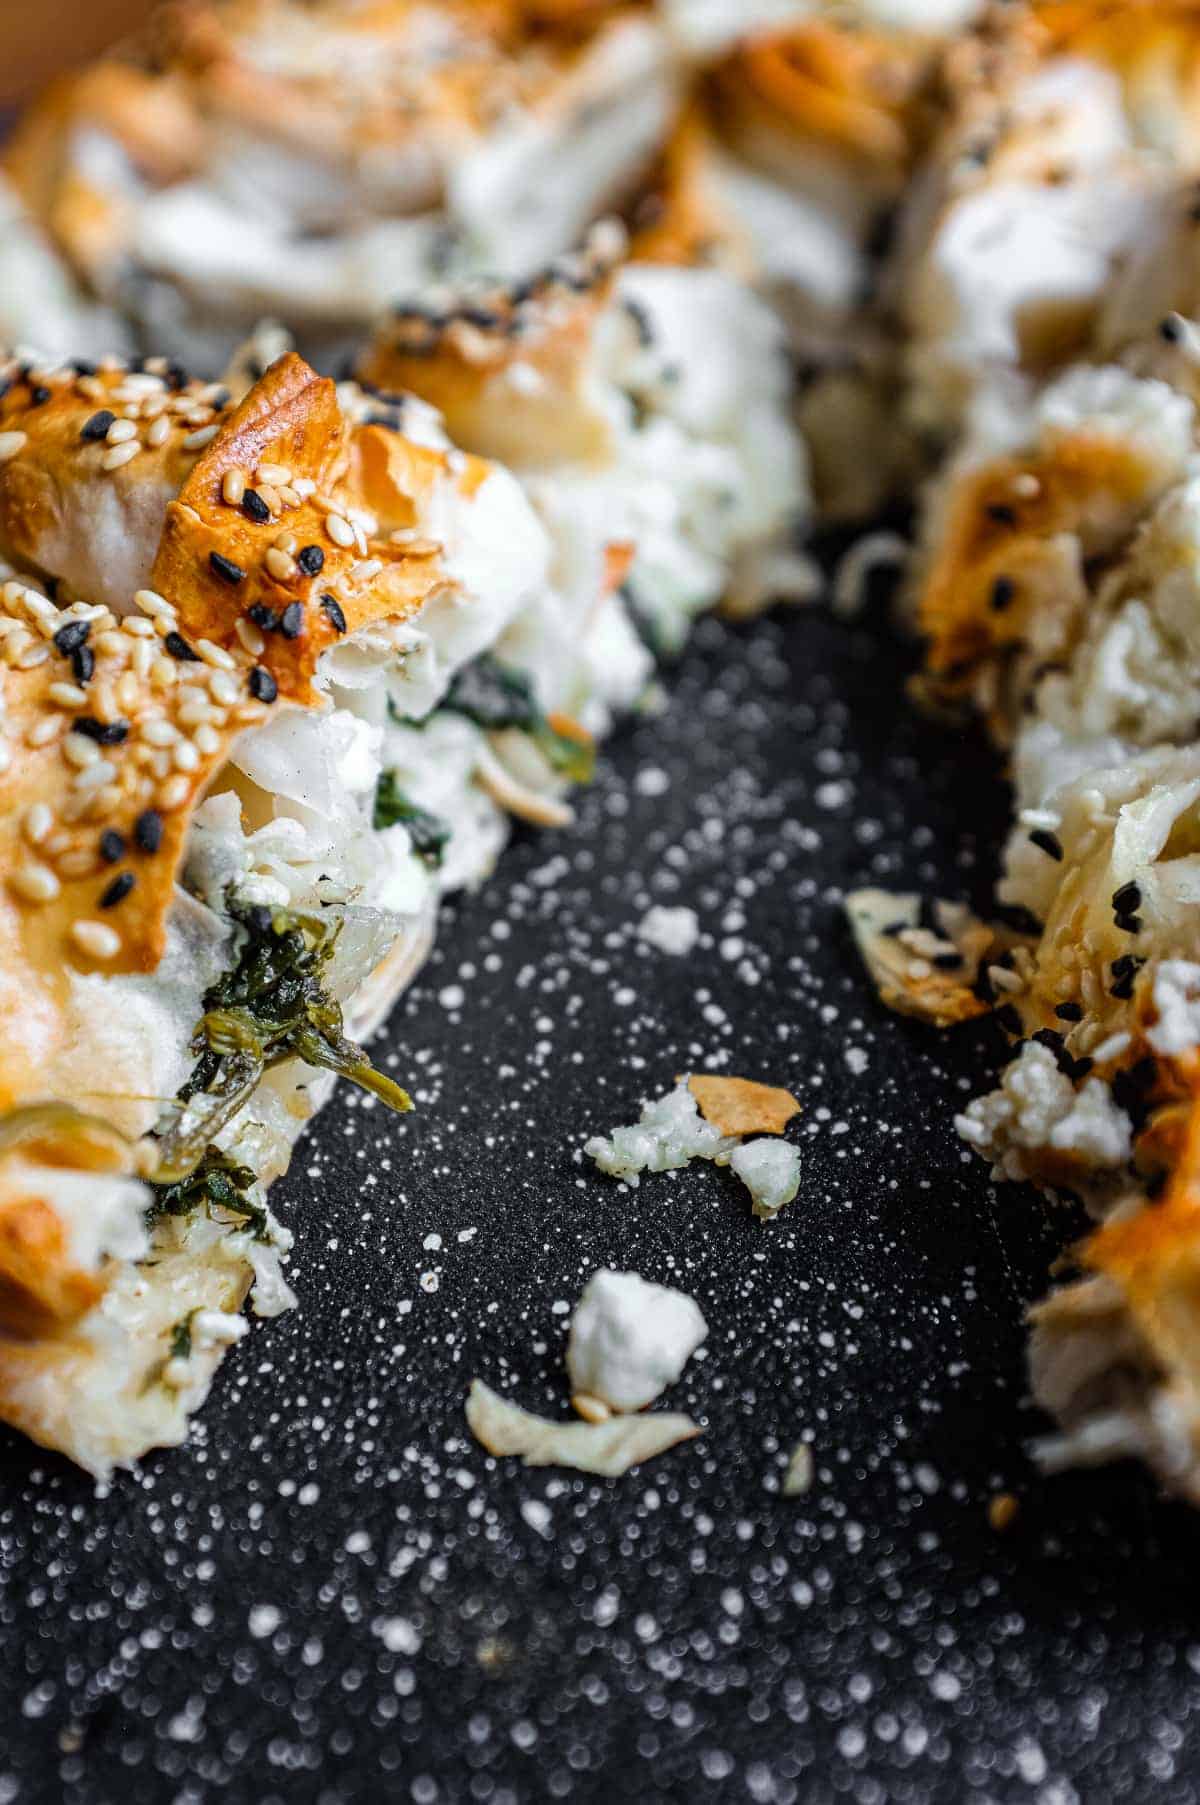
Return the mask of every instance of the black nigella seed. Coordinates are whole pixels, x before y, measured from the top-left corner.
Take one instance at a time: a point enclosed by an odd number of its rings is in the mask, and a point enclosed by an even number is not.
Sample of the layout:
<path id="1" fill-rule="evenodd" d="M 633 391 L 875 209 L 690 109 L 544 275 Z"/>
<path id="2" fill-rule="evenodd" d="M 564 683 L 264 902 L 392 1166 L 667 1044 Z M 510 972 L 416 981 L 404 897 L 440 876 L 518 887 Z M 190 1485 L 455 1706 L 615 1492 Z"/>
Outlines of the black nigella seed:
<path id="1" fill-rule="evenodd" d="M 1059 1019 L 1071 1022 L 1078 1022 L 1082 1020 L 1084 1012 L 1081 1004 L 1075 1001 L 1067 1001 L 1056 1006 L 1054 1013 Z"/>
<path id="2" fill-rule="evenodd" d="M 125 899 L 135 886 L 136 878 L 132 872 L 126 871 L 115 877 L 102 893 L 99 899 L 99 906 L 105 910 L 114 907 Z"/>
<path id="3" fill-rule="evenodd" d="M 200 656 L 186 641 L 179 633 L 173 631 L 164 637 L 163 644 L 167 652 L 177 660 L 189 662 L 200 662 Z"/>
<path id="4" fill-rule="evenodd" d="M 271 703 L 276 700 L 278 693 L 278 686 L 270 671 L 261 666 L 256 666 L 251 670 L 248 681 L 251 694 L 258 700 L 265 703 Z"/>
<path id="5" fill-rule="evenodd" d="M 1012 578 L 1005 576 L 998 576 L 994 581 L 990 592 L 989 605 L 994 612 L 1003 612 L 1010 606 L 1015 598 L 1016 586 Z"/>
<path id="6" fill-rule="evenodd" d="M 277 630 L 279 626 L 279 616 L 277 612 L 262 602 L 253 604 L 247 611 L 248 618 L 264 632 L 269 632 Z"/>
<path id="7" fill-rule="evenodd" d="M 1092 1071 L 1095 1062 L 1091 1056 L 1085 1055 L 1072 1059 L 1067 1055 L 1067 1062 L 1063 1067 L 1066 1075 L 1074 1081 L 1084 1078 Z"/>
<path id="8" fill-rule="evenodd" d="M 297 555 L 297 562 L 300 568 L 306 575 L 314 576 L 320 573 L 323 568 L 325 560 L 325 553 L 320 546 L 313 544 L 303 546 Z"/>
<path id="9" fill-rule="evenodd" d="M 1032 1040 L 1046 1047 L 1053 1052 L 1058 1052 L 1063 1048 L 1064 1042 L 1063 1034 L 1059 1031 L 1047 1028 L 1036 1030 L 1031 1036 Z"/>
<path id="10" fill-rule="evenodd" d="M 988 519 L 997 524 L 1008 525 L 1016 524 L 1016 511 L 1011 505 L 1002 503 L 988 503 L 985 509 Z"/>
<path id="11" fill-rule="evenodd" d="M 342 634 L 347 631 L 347 624 L 344 612 L 341 606 L 333 595 L 326 593 L 321 596 L 321 607 L 337 633 Z"/>
<path id="12" fill-rule="evenodd" d="M 51 398 L 52 390 L 44 385 L 38 385 L 31 388 L 31 405 L 35 407 L 42 405 Z"/>
<path id="13" fill-rule="evenodd" d="M 1182 322 L 1177 315 L 1169 314 L 1160 321 L 1158 327 L 1158 333 L 1163 340 L 1169 343 L 1178 343 L 1183 335 L 1183 329 Z"/>
<path id="14" fill-rule="evenodd" d="M 81 429 L 80 436 L 84 441 L 96 441 L 103 440 L 116 417 L 111 410 L 103 409 L 90 416 Z"/>
<path id="15" fill-rule="evenodd" d="M 1135 935 L 1141 932 L 1144 924 L 1141 918 L 1135 914 L 1120 914 L 1115 917 L 1115 926 L 1123 932 Z"/>
<path id="16" fill-rule="evenodd" d="M 1136 912 L 1142 901 L 1142 893 L 1139 886 L 1134 880 L 1120 887 L 1112 894 L 1111 903 L 1115 915 L 1130 915 Z"/>
<path id="17" fill-rule="evenodd" d="M 94 717 L 85 715 L 76 717 L 71 724 L 71 730 L 103 746 L 122 744 L 127 739 L 129 732 L 129 725 L 127 721 L 102 722 Z"/>
<path id="18" fill-rule="evenodd" d="M 87 641 L 91 628 L 91 623 L 87 621 L 73 621 L 57 630 L 53 637 L 53 642 L 57 650 L 64 656 L 70 656 Z"/>
<path id="19" fill-rule="evenodd" d="M 107 863 L 117 863 L 125 855 L 126 845 L 124 837 L 119 831 L 109 828 L 100 835 L 99 849 L 102 859 Z"/>
<path id="20" fill-rule="evenodd" d="M 1030 832 L 1028 837 L 1031 843 L 1056 861 L 1061 862 L 1065 856 L 1061 843 L 1055 835 L 1047 830 L 1037 829 Z"/>
<path id="21" fill-rule="evenodd" d="M 933 967 L 940 970 L 951 971 L 961 968 L 963 964 L 963 956 L 956 951 L 948 951 L 934 955 L 930 962 Z"/>
<path id="22" fill-rule="evenodd" d="M 304 605 L 297 600 L 286 606 L 280 617 L 279 628 L 285 638 L 292 639 L 299 637 L 304 627 Z"/>
<path id="23" fill-rule="evenodd" d="M 269 508 L 257 491 L 249 487 L 244 493 L 241 505 L 243 513 L 252 521 L 259 524 L 267 523 L 271 517 Z"/>
<path id="24" fill-rule="evenodd" d="M 70 367 L 78 376 L 91 376 L 97 373 L 98 366 L 92 361 L 80 358 L 70 360 Z"/>
<path id="25" fill-rule="evenodd" d="M 81 686 L 86 686 L 90 681 L 95 671 L 95 655 L 90 646 L 84 644 L 75 648 L 71 655 L 72 668 L 77 683 Z"/>
<path id="26" fill-rule="evenodd" d="M 138 816 L 134 826 L 134 836 L 139 849 L 149 854 L 157 853 L 161 844 L 164 828 L 163 818 L 157 810 L 147 809 Z"/>
<path id="27" fill-rule="evenodd" d="M 241 567 L 218 552 L 214 551 L 209 553 L 209 565 L 213 572 L 223 581 L 233 586 L 240 584 L 244 579 L 246 573 Z"/>

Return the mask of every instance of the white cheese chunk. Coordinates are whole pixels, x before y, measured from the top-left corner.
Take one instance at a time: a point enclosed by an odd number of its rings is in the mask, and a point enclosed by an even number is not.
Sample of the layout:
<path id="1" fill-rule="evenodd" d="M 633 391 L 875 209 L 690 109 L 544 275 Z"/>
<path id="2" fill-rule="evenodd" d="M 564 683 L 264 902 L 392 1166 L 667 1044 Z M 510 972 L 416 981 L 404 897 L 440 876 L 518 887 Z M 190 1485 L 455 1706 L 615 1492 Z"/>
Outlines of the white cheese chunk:
<path id="1" fill-rule="evenodd" d="M 754 1214 L 763 1219 L 771 1219 L 796 1197 L 799 1186 L 799 1149 L 785 1140 L 761 1138 L 741 1144 L 729 1156 L 728 1165 L 750 1190 Z"/>
<path id="2" fill-rule="evenodd" d="M 687 1361 L 707 1337 L 707 1324 L 696 1302 L 684 1293 L 646 1281 L 635 1273 L 600 1269 L 589 1281 L 574 1312 L 566 1356 L 573 1392 L 602 1402 L 618 1413 L 639 1410 L 653 1402 L 681 1373 Z"/>

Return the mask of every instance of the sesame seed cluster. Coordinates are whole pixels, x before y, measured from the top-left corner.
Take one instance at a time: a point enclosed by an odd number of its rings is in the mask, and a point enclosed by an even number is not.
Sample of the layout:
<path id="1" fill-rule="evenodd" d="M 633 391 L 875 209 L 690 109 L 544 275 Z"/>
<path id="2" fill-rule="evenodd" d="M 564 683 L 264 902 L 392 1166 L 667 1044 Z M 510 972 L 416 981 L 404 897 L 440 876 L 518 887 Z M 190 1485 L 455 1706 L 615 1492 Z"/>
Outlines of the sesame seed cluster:
<path id="1" fill-rule="evenodd" d="M 12 576 L 0 586 L 0 661 L 25 677 L 23 692 L 8 699 L 0 742 L 0 769 L 7 773 L 20 761 L 22 775 L 42 793 L 20 813 L 20 852 L 7 880 L 11 894 L 27 909 L 54 903 L 69 889 L 77 890 L 82 910 L 65 929 L 71 948 L 94 961 L 113 961 L 125 948 L 122 908 L 146 880 L 148 863 L 160 854 L 169 818 L 186 809 L 233 734 L 264 719 L 266 708 L 253 694 L 252 671 L 214 643 L 201 640 L 184 660 L 169 648 L 179 634 L 175 608 L 154 591 L 142 590 L 132 599 L 136 610 L 119 620 L 108 608 L 74 600 L 61 608 L 33 583 Z M 35 774 L 28 763 L 31 752 L 42 755 Z"/>

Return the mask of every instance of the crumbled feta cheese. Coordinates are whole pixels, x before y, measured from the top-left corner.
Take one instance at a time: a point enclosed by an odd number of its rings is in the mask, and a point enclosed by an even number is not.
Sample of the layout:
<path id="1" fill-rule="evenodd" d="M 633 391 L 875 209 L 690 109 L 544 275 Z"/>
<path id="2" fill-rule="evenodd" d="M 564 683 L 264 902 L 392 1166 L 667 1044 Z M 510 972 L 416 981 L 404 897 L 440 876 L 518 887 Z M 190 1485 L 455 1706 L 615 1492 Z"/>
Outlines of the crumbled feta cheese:
<path id="1" fill-rule="evenodd" d="M 994 1177 L 1021 1180 L 1037 1175 L 1039 1153 L 1066 1154 L 1083 1167 L 1099 1171 L 1116 1169 L 1131 1156 L 1131 1126 L 1128 1116 L 1114 1103 L 1109 1087 L 1097 1078 L 1089 1078 L 1078 1091 L 1058 1066 L 1051 1050 L 1030 1040 L 1004 1072 L 1000 1089 L 972 1102 L 955 1123 L 959 1133 L 977 1151 L 994 1162 Z"/>
<path id="2" fill-rule="evenodd" d="M 758 1139 L 740 1145 L 729 1155 L 727 1163 L 750 1191 L 754 1214 L 763 1219 L 770 1220 L 797 1196 L 799 1185 L 799 1151 L 793 1144 L 777 1139 Z"/>
<path id="3" fill-rule="evenodd" d="M 600 1476 L 615 1477 L 647 1459 L 701 1432 L 692 1419 L 679 1414 L 657 1413 L 617 1416 L 603 1422 L 556 1422 L 526 1412 L 477 1379 L 471 1385 L 466 1408 L 468 1427 L 489 1453 L 499 1456 L 522 1455 L 526 1466 L 557 1465 Z"/>
<path id="4" fill-rule="evenodd" d="M 696 912 L 688 906 L 670 907 L 657 905 L 650 908 L 639 923 L 637 931 L 639 938 L 663 952 L 679 956 L 689 954 L 695 946 L 699 933 L 699 921 Z"/>
<path id="5" fill-rule="evenodd" d="M 669 1094 L 645 1104 L 637 1124 L 613 1129 L 610 1137 L 594 1136 L 585 1143 L 585 1150 L 600 1170 L 636 1186 L 643 1169 L 658 1172 L 681 1168 L 695 1158 L 716 1159 L 721 1153 L 731 1153 L 737 1144 L 732 1138 L 723 1136 L 702 1118 L 685 1078 Z"/>
<path id="6" fill-rule="evenodd" d="M 1159 1017 L 1155 1025 L 1147 1030 L 1146 1039 L 1156 1052 L 1167 1055 L 1181 1054 L 1194 1048 L 1200 1041 L 1200 965 L 1182 958 L 1162 961 L 1155 972 L 1151 995 Z"/>
<path id="7" fill-rule="evenodd" d="M 573 1316 L 566 1358 L 573 1392 L 601 1402 L 617 1412 L 638 1411 L 653 1402 L 681 1373 L 687 1361 L 708 1335 L 707 1324 L 695 1301 L 684 1293 L 646 1281 L 635 1273 L 601 1269 L 588 1281 Z"/>

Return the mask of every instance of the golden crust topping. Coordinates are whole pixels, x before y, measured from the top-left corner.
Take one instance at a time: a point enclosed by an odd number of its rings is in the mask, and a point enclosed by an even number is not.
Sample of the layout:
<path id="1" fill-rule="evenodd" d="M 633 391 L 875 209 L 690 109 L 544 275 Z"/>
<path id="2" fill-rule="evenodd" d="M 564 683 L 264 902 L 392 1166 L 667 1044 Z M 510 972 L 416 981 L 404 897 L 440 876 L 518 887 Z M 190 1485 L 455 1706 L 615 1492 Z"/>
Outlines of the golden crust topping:
<path id="1" fill-rule="evenodd" d="M 414 392 L 442 412 L 451 437 L 482 455 L 517 465 L 602 457 L 610 447 L 610 424 L 589 396 L 587 382 L 596 323 L 611 301 L 614 276 L 627 248 L 624 233 L 613 221 L 594 227 L 581 254 L 560 259 L 537 276 L 509 285 L 470 286 L 457 295 L 403 306 L 382 329 L 360 366 L 362 380 L 385 390 Z"/>
<path id="2" fill-rule="evenodd" d="M 704 1119 L 726 1136 L 781 1135 L 801 1106 L 795 1097 L 785 1089 L 741 1078 L 710 1074 L 692 1074 L 688 1080 L 688 1086 Z"/>
<path id="3" fill-rule="evenodd" d="M 315 706 L 314 669 L 325 647 L 367 622 L 406 617 L 447 579 L 438 544 L 418 536 L 435 488 L 449 483 L 468 495 L 487 471 L 477 461 L 410 444 L 387 427 L 350 424 L 333 387 L 291 354 L 278 361 L 231 415 L 196 429 L 204 443 L 158 448 L 145 493 L 127 476 L 129 509 L 148 513 L 156 540 L 167 479 L 185 470 L 180 496 L 168 504 L 151 584 L 127 599 L 135 611 L 119 619 L 104 605 L 50 598 L 40 585 L 14 577 L 0 584 L 0 643 L 4 709 L 0 747 L 0 950 L 10 973 L 34 972 L 51 987 L 67 965 L 113 972 L 150 970 L 159 960 L 190 815 L 241 732 L 264 718 L 277 699 Z M 81 400 L 70 381 L 43 400 L 28 375 L 6 396 L 0 445 L 0 535 L 27 554 L 55 521 L 59 490 L 71 493 L 75 460 L 89 460 L 95 448 L 79 425 L 95 395 Z M 115 400 L 130 374 L 106 373 L 97 395 Z M 6 1019 L 22 1005 L 15 993 L 0 1008 Z"/>

